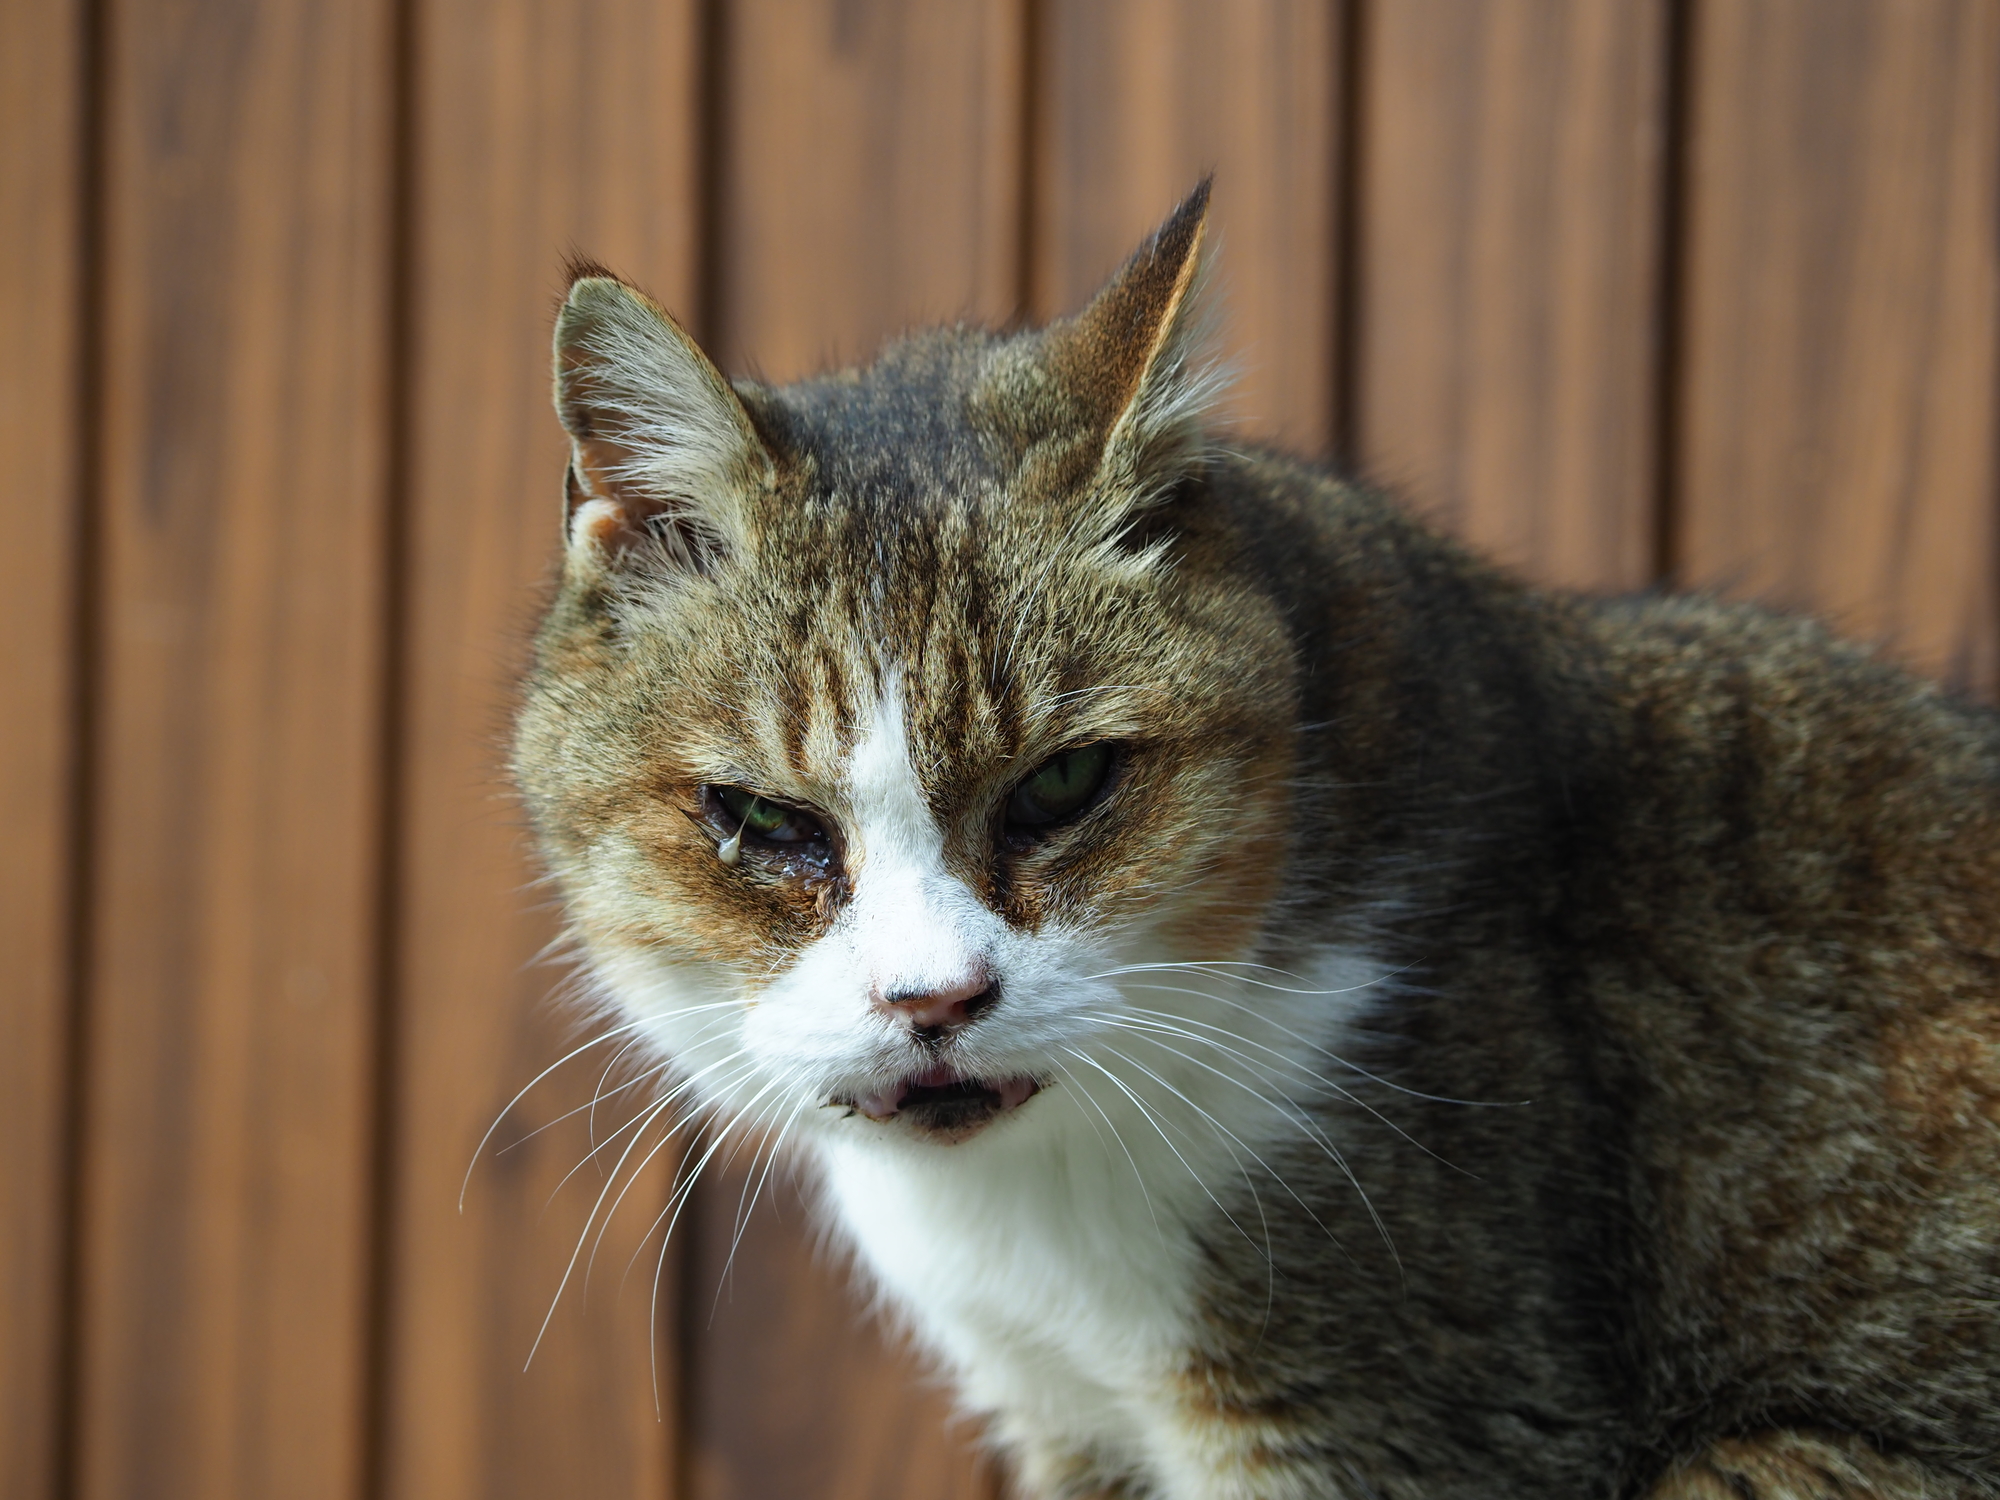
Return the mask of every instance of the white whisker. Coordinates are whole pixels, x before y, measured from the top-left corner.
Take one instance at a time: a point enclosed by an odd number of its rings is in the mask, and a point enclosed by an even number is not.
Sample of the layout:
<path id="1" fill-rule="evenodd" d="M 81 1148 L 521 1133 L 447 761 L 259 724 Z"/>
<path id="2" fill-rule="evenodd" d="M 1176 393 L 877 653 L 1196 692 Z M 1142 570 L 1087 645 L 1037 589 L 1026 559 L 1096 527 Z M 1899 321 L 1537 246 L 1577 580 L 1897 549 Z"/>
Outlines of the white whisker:
<path id="1" fill-rule="evenodd" d="M 662 1063 L 604 1093 L 594 1093 L 591 1099 L 568 1110 L 523 1133 L 520 1137 L 495 1151 L 494 1156 L 503 1156 L 527 1144 L 550 1129 L 581 1114 L 592 1111 L 601 1103 L 616 1097 L 620 1094 L 658 1078 L 671 1070 L 671 1063 Z M 595 1141 L 594 1127 L 590 1139 Z"/>
<path id="2" fill-rule="evenodd" d="M 643 1126 L 668 1106 L 665 1102 L 652 1106 L 641 1118 L 641 1127 L 619 1157 L 593 1204 L 528 1354 L 523 1369 L 529 1368 L 563 1295 L 592 1226 L 617 1180 L 618 1173 L 644 1136 Z M 576 1168 L 564 1180 L 573 1175 Z"/>
<path id="3" fill-rule="evenodd" d="M 591 1148 L 558 1182 L 546 1201 L 551 1203 L 573 1177 L 635 1124 L 641 1128 L 663 1109 L 694 1089 L 701 1078 L 721 1067 L 737 1061 L 742 1054 L 733 1052 L 727 1056 L 684 1078 L 663 1096 L 655 1100 L 611 1134 L 602 1142 L 593 1144 Z M 740 1072 L 724 1082 L 724 1088 L 744 1074 Z M 751 1065 L 744 1064 L 745 1073 Z"/>
<path id="4" fill-rule="evenodd" d="M 1376 1107 L 1325 1075 L 1307 1067 L 1280 1051 L 1212 1024 L 1171 1013 L 1154 1011 L 1141 1007 L 1129 1007 L 1130 1013 L 1123 1023 L 1109 1018 L 1099 1018 L 1101 1024 L 1149 1025 L 1209 1046 L 1239 1059 L 1269 1077 L 1270 1070 L 1214 1037 L 1194 1034 L 1169 1023 L 1200 1027 L 1218 1032 L 1234 1041 L 1269 1053 L 1283 1061 L 1304 1079 L 1368 1114 L 1413 1146 L 1441 1164 L 1468 1177 L 1473 1176 L 1414 1137 L 1407 1130 Z M 1302 1114 L 1300 1120 L 1305 1123 L 1308 1118 Z"/>
<path id="5" fill-rule="evenodd" d="M 1300 1043 L 1361 1078 L 1416 1099 L 1471 1108 L 1517 1108 L 1533 1101 L 1465 1100 L 1431 1094 L 1402 1085 L 1378 1075 L 1331 1050 L 1323 1044 L 1271 1018 L 1267 1013 L 1245 1003 L 1212 992 L 1165 985 L 1138 984 L 1122 987 L 1196 996 L 1241 1011 L 1281 1034 Z M 1126 973 L 1141 973 L 1151 970 L 1191 969 L 1199 966 L 1182 964 L 1128 965 Z M 1304 995 L 1350 993 L 1366 986 L 1355 986 L 1345 990 L 1287 992 Z M 1230 979 L 1235 977 L 1217 974 L 1211 977 Z"/>
<path id="6" fill-rule="evenodd" d="M 1239 1087 L 1256 1099 L 1273 1108 L 1322 1149 L 1356 1192 L 1401 1271 L 1401 1262 L 1387 1227 L 1344 1156 L 1319 1127 L 1293 1105 L 1283 1104 L 1249 1087 L 1245 1082 L 1152 1038 L 1156 1046 Z M 1237 1141 L 1292 1198 L 1323 1233 L 1338 1246 L 1339 1238 L 1289 1182 L 1231 1131 L 1230 1138 Z M 1206 1110 L 1148 1068 L 1114 1049 L 1112 1054 L 1145 1071 L 1220 1130 L 1228 1130 Z"/>
<path id="7" fill-rule="evenodd" d="M 1122 1135 L 1098 1102 L 1066 1066 L 1058 1062 L 1057 1066 L 1064 1076 L 1104 1122 L 1132 1167 L 1134 1177 L 1153 1223 L 1164 1246 L 1164 1235 L 1145 1180 L 1145 1176 Z M 1098 1138 L 1102 1141 L 1101 1131 Z"/>
<path id="8" fill-rule="evenodd" d="M 1164 1127 L 1138 1095 L 1111 1071 L 1085 1053 L 1066 1047 L 1065 1051 L 1082 1062 L 1104 1074 L 1132 1103 L 1146 1121 L 1152 1126 L 1218 1211 L 1246 1240 L 1250 1238 L 1237 1222 L 1199 1173 L 1167 1134 Z"/>
<path id="9" fill-rule="evenodd" d="M 541 1071 L 513 1096 L 496 1116 L 476 1146 L 462 1182 L 458 1202 L 459 1212 L 463 1211 L 465 1194 L 473 1171 L 485 1147 L 510 1112 L 530 1091 L 551 1074 L 575 1058 L 617 1036 L 645 1025 L 645 1021 L 639 1020 L 617 1027 L 579 1046 Z"/>

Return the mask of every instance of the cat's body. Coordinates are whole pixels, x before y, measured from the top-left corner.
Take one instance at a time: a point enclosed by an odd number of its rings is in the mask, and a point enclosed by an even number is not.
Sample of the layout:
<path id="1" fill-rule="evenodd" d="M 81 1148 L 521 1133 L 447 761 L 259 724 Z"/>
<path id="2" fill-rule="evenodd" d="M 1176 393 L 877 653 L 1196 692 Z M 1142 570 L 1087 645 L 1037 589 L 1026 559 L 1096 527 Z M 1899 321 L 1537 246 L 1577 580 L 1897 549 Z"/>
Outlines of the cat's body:
<path id="1" fill-rule="evenodd" d="M 522 719 L 518 766 L 583 946 L 621 1008 L 725 1119 L 783 1134 L 820 1163 L 828 1205 L 891 1305 L 952 1372 L 1036 1494 L 1275 1497 L 1955 1495 L 2000 1491 L 2000 724 L 1802 623 L 1695 600 L 1580 601 L 1520 587 L 1377 499 L 1276 455 L 1207 449 L 1184 336 L 1202 206 L 1192 201 L 1076 323 L 1009 339 L 963 330 L 908 341 L 867 372 L 737 398 L 654 310 L 606 279 L 580 279 L 565 314 L 559 399 L 576 444 L 569 560 Z"/>

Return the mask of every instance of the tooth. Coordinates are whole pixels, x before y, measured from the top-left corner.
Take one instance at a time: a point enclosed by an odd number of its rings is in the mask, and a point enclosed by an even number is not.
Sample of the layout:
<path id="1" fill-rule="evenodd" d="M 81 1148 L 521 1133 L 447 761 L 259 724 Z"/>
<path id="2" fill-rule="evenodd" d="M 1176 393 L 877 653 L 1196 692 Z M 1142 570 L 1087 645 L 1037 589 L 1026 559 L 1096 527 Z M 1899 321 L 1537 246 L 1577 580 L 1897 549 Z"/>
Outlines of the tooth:
<path id="1" fill-rule="evenodd" d="M 870 1118 L 878 1120 L 890 1118 L 898 1112 L 906 1088 L 899 1084 L 888 1090 L 871 1094 L 859 1099 L 857 1107 Z"/>

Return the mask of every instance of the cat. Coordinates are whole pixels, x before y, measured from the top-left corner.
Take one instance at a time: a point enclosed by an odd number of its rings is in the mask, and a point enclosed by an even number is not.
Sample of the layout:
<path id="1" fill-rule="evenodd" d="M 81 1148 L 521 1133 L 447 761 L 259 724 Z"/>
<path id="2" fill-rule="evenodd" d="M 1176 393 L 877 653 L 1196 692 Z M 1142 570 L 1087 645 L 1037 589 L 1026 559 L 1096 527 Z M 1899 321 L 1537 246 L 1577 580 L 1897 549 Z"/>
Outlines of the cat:
<path id="1" fill-rule="evenodd" d="M 809 1162 L 835 1229 L 1035 1497 L 1380 1498 L 2000 1495 L 2000 729 L 1994 717 L 1801 620 L 1694 597 L 1587 598 L 1525 586 L 1367 489 L 1288 456 L 1219 437 L 1202 318 L 1204 182 L 1076 317 L 1036 330 L 919 332 L 859 368 L 783 386 L 726 380 L 666 311 L 600 267 L 577 266 L 556 327 L 556 408 L 571 440 L 565 558 L 519 714 L 515 770 L 586 964 L 636 1044 L 675 1072 L 654 1111 L 690 1104 Z"/>

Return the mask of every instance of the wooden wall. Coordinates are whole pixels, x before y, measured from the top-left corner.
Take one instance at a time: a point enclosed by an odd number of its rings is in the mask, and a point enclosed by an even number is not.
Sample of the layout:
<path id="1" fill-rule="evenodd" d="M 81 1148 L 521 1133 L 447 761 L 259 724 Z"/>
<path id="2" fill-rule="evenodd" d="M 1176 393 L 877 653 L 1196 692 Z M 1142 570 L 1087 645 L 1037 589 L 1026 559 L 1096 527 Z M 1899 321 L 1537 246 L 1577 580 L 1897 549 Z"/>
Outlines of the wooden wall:
<path id="1" fill-rule="evenodd" d="M 0 612 L 8 706 L 0 716 L 0 1136 L 0 1492 L 28 1500 L 470 1500 L 474 1497 L 976 1497 L 994 1492 L 925 1379 L 856 1319 L 783 1193 L 731 1253 L 740 1171 L 698 1196 L 654 1282 L 663 1161 L 614 1220 L 585 1296 L 573 1280 L 523 1371 L 603 1173 L 578 1163 L 599 1053 L 557 1069 L 506 1122 L 457 1203 L 474 1146 L 507 1099 L 579 1039 L 541 950 L 555 928 L 500 772 L 509 687 L 555 546 L 562 445 L 546 404 L 546 338 L 563 252 L 580 249 L 654 288 L 732 367 L 782 377 L 860 355 L 913 319 L 1044 317 L 1073 307 L 1205 168 L 1216 167 L 1223 282 L 1244 426 L 1350 459 L 1531 574 L 1593 588 L 1682 580 L 1806 606 L 1980 692 L 2000 678 L 1995 598 L 2000 251 L 2000 4 L 1993 0 L 463 0 L 13 0 L 0 8 Z"/>

